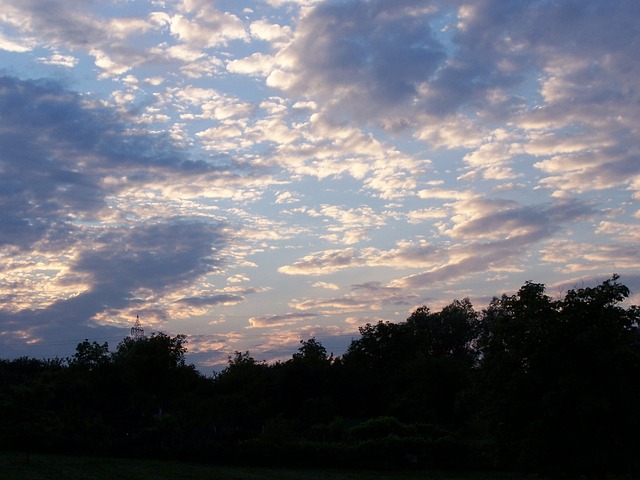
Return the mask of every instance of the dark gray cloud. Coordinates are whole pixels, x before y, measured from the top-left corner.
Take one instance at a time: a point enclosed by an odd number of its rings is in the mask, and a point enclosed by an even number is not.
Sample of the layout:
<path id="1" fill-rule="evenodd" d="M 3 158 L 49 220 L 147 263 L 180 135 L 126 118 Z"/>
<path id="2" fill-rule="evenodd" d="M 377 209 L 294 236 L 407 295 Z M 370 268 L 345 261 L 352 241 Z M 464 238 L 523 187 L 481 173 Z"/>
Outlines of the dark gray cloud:
<path id="1" fill-rule="evenodd" d="M 72 270 L 79 273 L 91 275 L 93 285 L 105 290 L 123 294 L 146 287 L 158 293 L 176 289 L 202 275 L 215 271 L 222 262 L 214 256 L 225 237 L 218 225 L 191 221 L 166 219 L 163 223 L 114 229 L 95 239 L 91 248 L 82 252 Z"/>
<path id="2" fill-rule="evenodd" d="M 47 236 L 56 237 L 60 234 L 67 236 L 75 221 L 95 221 L 107 206 L 106 197 L 123 189 L 156 181 L 167 175 L 218 175 L 219 171 L 215 165 L 186 158 L 185 154 L 171 145 L 167 137 L 134 130 L 108 109 L 91 105 L 82 96 L 67 91 L 57 83 L 45 81 L 23 81 L 9 77 L 0 77 L 0 216 L 0 244 L 27 249 L 37 241 Z M 118 182 L 104 182 L 109 177 L 117 178 Z"/>
<path id="3" fill-rule="evenodd" d="M 84 245 L 77 261 L 70 266 L 70 275 L 82 275 L 88 283 L 88 289 L 73 298 L 59 300 L 42 309 L 26 309 L 16 312 L 0 308 L 0 325 L 3 330 L 3 340 L 9 343 L 25 338 L 34 340 L 45 338 L 49 341 L 56 339 L 103 336 L 108 332 L 122 332 L 122 327 L 98 326 L 91 321 L 97 315 L 128 308 L 142 306 L 136 296 L 136 292 L 151 290 L 156 298 L 189 285 L 203 275 L 214 272 L 224 264 L 219 253 L 226 237 L 219 225 L 175 220 L 162 224 L 115 228 Z M 222 302 L 241 301 L 242 297 L 228 295 L 208 299 L 207 306 Z M 193 298 L 186 298 L 185 303 L 192 304 Z"/>
<path id="4" fill-rule="evenodd" d="M 519 262 L 523 262 L 522 251 L 531 251 L 536 243 L 551 238 L 570 223 L 577 222 L 592 216 L 596 213 L 592 206 L 576 200 L 562 200 L 552 204 L 532 206 L 521 206 L 515 202 L 499 202 L 509 207 L 505 211 L 488 212 L 474 220 L 462 224 L 454 229 L 457 236 L 471 241 L 443 250 L 443 257 L 448 256 L 448 262 L 430 270 L 393 281 L 391 286 L 407 289 L 417 289 L 426 288 L 435 283 L 453 281 L 482 272 L 497 271 L 503 268 L 508 269 L 519 268 Z M 483 241 L 486 236 L 490 241 Z"/>
<path id="5" fill-rule="evenodd" d="M 470 201 L 460 202 L 456 208 L 459 213 L 472 212 L 474 218 L 462 221 L 456 225 L 449 232 L 453 237 L 463 239 L 474 239 L 491 238 L 520 241 L 528 243 L 550 236 L 566 224 L 576 222 L 592 216 L 595 212 L 592 206 L 582 201 L 574 200 L 561 200 L 547 205 L 522 205 L 515 201 L 501 200 L 486 200 L 474 199 Z"/>
<path id="6" fill-rule="evenodd" d="M 96 122 L 87 122 L 87 113 L 79 107 L 79 98 L 70 96 L 56 85 L 25 82 L 6 77 L 0 79 L 0 199 L 2 207 L 0 215 L 0 245 L 11 245 L 21 248 L 26 248 L 47 234 L 70 227 L 62 225 L 70 221 L 72 216 L 90 219 L 105 205 L 98 178 L 78 171 L 79 153 L 93 154 L 92 142 L 96 132 L 87 131 Z M 70 152 L 62 154 L 61 149 L 72 145 Z"/>
<path id="7" fill-rule="evenodd" d="M 31 255 L 28 265 L 42 264 L 41 269 L 56 270 L 56 257 L 65 256 L 65 272 L 49 280 L 60 287 L 70 284 L 83 284 L 74 295 L 52 290 L 46 300 L 24 309 L 17 292 L 28 292 L 29 286 L 24 276 L 17 275 L 12 286 L 5 281 L 0 309 L 0 329 L 3 343 L 73 338 L 113 331 L 112 327 L 98 327 L 92 320 L 98 315 L 138 305 L 138 292 L 153 292 L 154 298 L 188 287 L 203 276 L 214 273 L 223 266 L 223 250 L 226 245 L 228 233 L 219 221 L 204 217 L 183 217 L 168 214 L 169 210 L 144 218 L 127 211 L 114 213 L 113 196 L 123 191 L 154 184 L 169 174 L 174 185 L 189 184 L 191 178 L 215 178 L 219 175 L 233 174 L 207 162 L 194 162 L 162 136 L 134 129 L 106 108 L 94 105 L 80 95 L 68 92 L 60 84 L 43 81 L 24 81 L 3 76 L 0 80 L 0 243 L 4 271 L 9 272 L 23 251 Z M 208 305 L 243 298 L 232 295 L 206 299 Z"/>
<path id="8" fill-rule="evenodd" d="M 559 54 L 566 59 L 591 62 L 591 75 L 581 74 L 579 78 L 574 78 L 575 92 L 584 99 L 600 88 L 583 88 L 597 82 L 603 77 L 597 71 L 601 66 L 597 62 L 604 55 L 612 55 L 611 60 L 616 63 L 622 58 L 630 59 L 628 53 L 639 45 L 638 20 L 640 3 L 632 1 L 616 1 L 588 0 L 554 1 L 538 0 L 507 2 L 496 0 L 483 0 L 475 2 L 450 2 L 460 8 L 462 27 L 457 29 L 453 39 L 458 49 L 452 60 L 441 71 L 430 87 L 433 93 L 427 103 L 432 108 L 450 110 L 466 103 L 487 105 L 486 95 L 497 88 L 509 89 L 524 84 L 533 70 L 541 71 L 557 60 Z M 600 92 L 587 103 L 597 102 L 597 96 L 610 101 Z M 619 70 L 615 65 L 606 65 L 605 70 Z M 581 103 L 578 98 L 573 98 L 574 105 Z M 615 91 L 617 87 L 610 85 L 609 92 Z"/>
<path id="9" fill-rule="evenodd" d="M 372 112 L 378 113 L 381 108 L 396 108 L 415 98 L 420 83 L 434 74 L 446 58 L 444 47 L 435 37 L 429 22 L 434 12 L 429 1 L 402 1 L 392 2 L 376 0 L 349 2 L 326 2 L 319 5 L 301 20 L 294 42 L 282 53 L 283 57 L 293 59 L 299 71 L 290 84 L 288 80 L 285 88 L 301 93 L 309 93 L 329 101 L 336 100 L 335 108 L 364 118 Z"/>
<path id="10" fill-rule="evenodd" d="M 632 0 L 608 2 L 602 0 L 570 1 L 526 0 L 519 1 L 483 0 L 468 2 L 462 0 L 397 2 L 355 0 L 322 2 L 301 19 L 293 42 L 279 53 L 286 68 L 293 66 L 290 72 L 272 76 L 273 83 L 288 91 L 323 100 L 333 111 L 360 121 L 389 121 L 389 116 L 398 115 L 411 124 L 413 115 L 427 114 L 430 118 L 446 117 L 460 112 L 474 117 L 477 113 L 485 120 L 504 120 L 521 113 L 526 105 L 523 89 L 532 88 L 531 76 L 544 75 L 547 68 L 559 60 L 590 63 L 591 75 L 584 71 L 575 79 L 576 105 L 579 98 L 589 103 L 609 101 L 616 95 L 621 77 L 614 73 L 615 81 L 602 89 L 598 87 L 603 76 L 599 71 L 625 73 L 623 68 L 637 70 L 637 66 L 628 63 L 639 45 L 638 23 L 640 4 Z"/>
<path id="11" fill-rule="evenodd" d="M 18 1 L 14 0 L 7 0 L 3 6 L 7 14 L 6 21 L 20 27 L 26 33 L 37 33 L 46 37 L 52 42 L 77 47 L 93 45 L 98 41 L 103 41 L 109 39 L 108 24 L 105 19 L 93 16 L 89 11 L 91 4 L 96 2 L 86 2 L 51 0 L 44 2 L 33 0 Z"/>

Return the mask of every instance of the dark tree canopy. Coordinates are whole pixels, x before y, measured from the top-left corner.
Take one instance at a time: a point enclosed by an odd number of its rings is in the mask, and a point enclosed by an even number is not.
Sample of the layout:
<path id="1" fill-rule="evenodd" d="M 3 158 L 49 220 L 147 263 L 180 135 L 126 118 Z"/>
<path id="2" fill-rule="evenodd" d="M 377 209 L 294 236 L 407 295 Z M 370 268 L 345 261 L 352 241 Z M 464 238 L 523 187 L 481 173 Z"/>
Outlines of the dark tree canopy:
<path id="1" fill-rule="evenodd" d="M 620 304 L 629 294 L 629 290 L 615 276 L 596 287 L 570 290 L 562 300 L 553 300 L 545 294 L 544 285 L 528 282 L 514 295 L 495 299 L 483 315 L 483 332 L 479 341 L 482 357 L 481 384 L 483 393 L 484 419 L 493 428 L 487 433 L 494 443 L 501 462 L 515 459 L 515 465 L 553 472 L 557 470 L 578 473 L 601 473 L 637 467 L 636 453 L 640 443 L 634 429 L 640 426 L 637 407 L 640 395 L 637 378 L 640 373 L 640 355 L 637 332 L 640 316 L 637 307 L 624 308 Z"/>
<path id="2" fill-rule="evenodd" d="M 569 290 L 562 299 L 549 297 L 543 284 L 526 282 L 515 294 L 494 298 L 484 310 L 476 312 L 468 298 L 454 301 L 437 312 L 423 305 L 411 313 L 405 322 L 365 324 L 344 355 L 334 358 L 317 338 L 304 339 L 290 359 L 269 364 L 255 359 L 249 352 L 235 352 L 222 372 L 206 377 L 186 362 L 187 336 L 158 333 L 139 339 L 125 338 L 112 353 L 107 345 L 85 340 L 77 345 L 76 353 L 66 360 L 0 359 L 0 448 L 73 453 L 135 455 L 260 464 L 367 467 L 490 468 L 530 471 L 549 476 L 604 478 L 608 474 L 640 475 L 640 408 L 640 308 L 624 305 L 630 290 L 614 276 L 597 286 Z"/>
<path id="3" fill-rule="evenodd" d="M 83 342 L 78 344 L 76 348 L 76 352 L 69 361 L 69 365 L 91 369 L 99 367 L 109 362 L 110 356 L 108 343 L 99 344 L 94 341 L 90 343 L 86 338 Z"/>

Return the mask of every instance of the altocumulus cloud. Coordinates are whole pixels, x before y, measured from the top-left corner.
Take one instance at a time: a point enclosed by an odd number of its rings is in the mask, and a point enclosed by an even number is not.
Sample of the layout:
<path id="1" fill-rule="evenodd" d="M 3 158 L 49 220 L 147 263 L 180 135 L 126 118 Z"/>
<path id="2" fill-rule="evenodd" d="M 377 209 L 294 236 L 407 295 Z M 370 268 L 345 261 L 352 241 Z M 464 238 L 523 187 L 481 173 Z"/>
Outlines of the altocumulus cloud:
<path id="1" fill-rule="evenodd" d="M 301 335 L 338 335 L 368 318 L 404 319 L 413 306 L 474 293 L 484 298 L 515 289 L 528 277 L 547 283 L 619 273 L 635 274 L 638 264 L 640 177 L 637 136 L 640 125 L 640 63 L 640 3 L 636 0 L 395 0 L 279 0 L 213 3 L 202 0 L 163 2 L 89 2 L 5 0 L 0 18 L 0 63 L 18 76 L 66 77 L 87 95 L 69 92 L 56 83 L 0 78 L 0 250 L 1 341 L 13 344 L 97 335 L 140 315 L 149 327 L 202 335 L 201 347 L 219 348 L 222 339 L 199 329 L 225 330 L 224 349 L 270 351 L 282 358 L 284 344 L 294 350 Z"/>
<path id="2" fill-rule="evenodd" d="M 437 10 L 427 1 L 398 1 L 393 3 L 377 0 L 369 2 L 323 2 L 301 19 L 292 42 L 280 51 L 277 58 L 283 67 L 273 72 L 268 79 L 269 84 L 296 93 L 311 93 L 317 98 L 321 98 L 340 111 L 355 113 L 357 117 L 364 118 L 372 113 L 379 115 L 385 109 L 396 108 L 409 102 L 417 96 L 419 84 L 431 76 L 446 59 L 443 45 L 435 39 L 429 20 Z"/>
<path id="3" fill-rule="evenodd" d="M 187 183 L 194 175 L 214 179 L 229 173 L 210 163 L 192 161 L 164 137 L 133 129 L 107 109 L 90 103 L 81 96 L 66 91 L 56 83 L 23 81 L 6 77 L 0 79 L 0 192 L 0 250 L 3 278 L 0 288 L 0 322 L 6 327 L 1 340 L 10 344 L 16 340 L 36 342 L 45 337 L 49 342 L 70 337 L 69 330 L 74 329 L 73 338 L 98 335 L 98 326 L 105 335 L 111 331 L 107 324 L 131 321 L 117 315 L 146 301 L 154 302 L 162 310 L 166 296 L 180 297 L 184 289 L 185 304 L 193 303 L 192 287 L 199 279 L 219 271 L 224 264 L 224 250 L 230 233 L 225 223 L 204 213 L 180 216 L 178 208 L 174 215 L 159 215 L 144 206 L 144 195 L 155 189 L 158 179 L 170 175 L 175 184 Z M 205 304 L 242 301 L 242 297 L 209 293 Z"/>
<path id="4" fill-rule="evenodd" d="M 506 2 L 497 0 L 465 2 L 459 0 L 387 2 L 383 0 L 361 1 L 323 1 L 302 15 L 291 41 L 276 52 L 276 66 L 266 82 L 288 93 L 316 101 L 326 116 L 359 124 L 377 124 L 391 130 L 406 128 L 436 147 L 480 149 L 466 156 L 471 175 L 481 171 L 485 179 L 503 180 L 515 176 L 509 165 L 512 158 L 523 151 L 542 158 L 534 166 L 548 176 L 539 182 L 546 187 L 558 189 L 557 195 L 610 188 L 634 181 L 640 169 L 632 139 L 638 127 L 638 93 L 634 86 L 640 71 L 633 53 L 640 45 L 637 20 L 640 15 L 640 4 L 634 0 L 563 2 L 535 1 Z"/>

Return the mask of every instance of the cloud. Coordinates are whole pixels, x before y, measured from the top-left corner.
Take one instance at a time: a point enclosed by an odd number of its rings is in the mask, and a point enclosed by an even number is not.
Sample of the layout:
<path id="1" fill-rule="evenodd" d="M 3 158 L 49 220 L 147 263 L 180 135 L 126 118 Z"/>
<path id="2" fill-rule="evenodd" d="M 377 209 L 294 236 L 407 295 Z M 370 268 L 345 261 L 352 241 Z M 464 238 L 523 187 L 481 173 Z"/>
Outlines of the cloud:
<path id="1" fill-rule="evenodd" d="M 596 233 L 600 234 L 603 233 L 613 236 L 616 240 L 631 243 L 631 244 L 640 242 L 640 225 L 630 225 L 617 222 L 607 221 L 603 221 L 598 226 Z"/>
<path id="2" fill-rule="evenodd" d="M 310 313 L 309 314 L 297 313 L 289 313 L 282 315 L 270 315 L 258 317 L 251 317 L 249 320 L 250 328 L 258 328 L 277 327 L 295 324 L 311 319 L 315 318 L 319 315 Z"/>
<path id="3" fill-rule="evenodd" d="M 196 107 L 200 109 L 200 113 L 195 113 L 183 114 L 181 118 L 194 119 L 203 119 L 223 121 L 244 118 L 251 114 L 253 106 L 236 98 L 222 94 L 214 89 L 188 86 L 181 89 L 176 89 L 171 92 L 173 97 L 178 101 L 191 107 Z"/>
<path id="4" fill-rule="evenodd" d="M 380 310 L 386 307 L 399 308 L 406 310 L 415 305 L 419 300 L 419 296 L 412 292 L 405 292 L 393 286 L 385 286 L 378 282 L 368 282 L 368 283 L 352 285 L 350 292 L 341 296 L 322 299 L 306 299 L 292 302 L 291 306 L 297 310 L 306 311 L 312 310 L 324 315 L 334 315 L 351 314 L 359 312 L 369 312 L 373 310 Z"/>
<path id="5" fill-rule="evenodd" d="M 270 358 L 282 358 L 312 328 L 311 319 L 296 321 L 295 314 L 324 315 L 316 331 L 344 335 L 345 319 L 403 315 L 422 298 L 483 290 L 489 296 L 532 269 L 553 279 L 632 269 L 639 264 L 636 199 L 640 198 L 638 61 L 640 4 L 635 0 L 570 2 L 479 0 L 475 2 L 412 0 L 269 0 L 249 5 L 201 0 L 134 2 L 5 1 L 0 16 L 0 46 L 7 71 L 68 79 L 86 94 L 70 92 L 57 82 L 0 77 L 0 323 L 0 342 L 22 343 L 65 338 L 118 332 L 140 313 L 149 327 L 183 326 L 243 330 L 238 338 L 229 334 L 226 349 L 258 348 Z M 256 324 L 275 324 L 280 336 L 265 340 L 271 328 L 245 329 L 255 292 L 269 304 L 287 306 L 291 313 L 255 316 Z M 218 351 L 203 361 L 222 362 L 227 356 Z"/>
<path id="6" fill-rule="evenodd" d="M 246 40 L 248 36 L 243 22 L 235 15 L 217 10 L 210 2 L 199 0 L 184 0 L 179 3 L 178 10 L 183 13 L 171 16 L 170 27 L 171 33 L 190 48 L 200 50 L 219 45 L 224 45 L 231 40 Z"/>
<path id="7" fill-rule="evenodd" d="M 363 263 L 369 266 L 383 266 L 397 268 L 421 268 L 434 266 L 443 259 L 443 248 L 434 244 L 430 243 L 425 240 L 414 241 L 401 241 L 397 243 L 397 248 L 387 250 L 383 250 L 375 248 L 366 248 L 362 252 Z"/>
<path id="8" fill-rule="evenodd" d="M 26 307 L 16 312 L 2 311 L 0 318 L 10 314 L 19 327 L 30 326 L 34 336 L 43 330 L 54 336 L 70 334 L 71 330 L 84 328 L 97 324 L 126 325 L 132 317 L 132 311 L 146 312 L 145 322 L 160 322 L 167 319 L 163 297 L 192 285 L 205 275 L 216 271 L 222 267 L 219 249 L 225 237 L 217 225 L 193 223 L 183 220 L 167 220 L 164 224 L 105 229 L 94 236 L 87 235 L 86 244 L 77 247 L 77 258 L 69 262 L 68 269 L 57 281 L 63 283 L 66 278 L 81 277 L 86 287 L 75 295 L 55 299 L 44 308 L 37 310 Z M 192 308 L 241 301 L 242 297 L 227 295 L 196 299 L 191 297 L 181 299 L 182 307 Z M 57 328 L 56 333 L 50 331 Z"/>
<path id="9" fill-rule="evenodd" d="M 58 0 L 49 1 L 45 4 L 36 0 L 18 1 L 10 0 L 3 3 L 3 22 L 11 26 L 24 35 L 37 34 L 55 45 L 70 47 L 76 46 L 80 47 L 84 40 L 84 44 L 93 44 L 105 40 L 108 36 L 108 21 L 101 21 L 86 10 L 82 9 L 82 4 L 73 5 L 74 8 L 64 8 L 69 3 Z"/>
<path id="10" fill-rule="evenodd" d="M 434 208 L 426 208 L 428 209 L 413 210 L 407 213 L 407 221 L 412 224 L 420 224 L 427 220 L 447 218 L 447 213 L 444 209 Z"/>
<path id="11" fill-rule="evenodd" d="M 177 301 L 177 303 L 189 306 L 204 307 L 202 306 L 209 307 L 220 305 L 233 305 L 241 302 L 245 300 L 244 296 L 229 294 L 215 294 L 211 295 L 207 295 L 183 298 Z"/>
<path id="12" fill-rule="evenodd" d="M 56 53 L 48 57 L 43 57 L 36 59 L 41 63 L 48 65 L 58 66 L 60 67 L 71 68 L 75 67 L 78 63 L 78 59 L 76 57 L 69 55 L 64 55 Z"/>
<path id="13" fill-rule="evenodd" d="M 224 241 L 225 235 L 219 225 L 195 222 L 187 219 L 165 219 L 162 223 L 108 230 L 102 233 L 94 239 L 90 250 L 82 250 L 71 270 L 89 277 L 92 286 L 90 291 L 75 298 L 72 303 L 81 303 L 86 295 L 95 306 L 107 304 L 113 308 L 121 308 L 127 306 L 131 299 L 149 292 L 158 297 L 192 284 L 195 280 L 220 268 L 222 264 L 217 250 Z M 181 301 L 191 306 L 198 300 L 191 297 Z M 229 301 L 229 297 L 217 297 L 217 301 Z M 208 298 L 209 305 L 216 298 Z M 199 302 L 206 300 L 200 297 Z"/>
<path id="14" fill-rule="evenodd" d="M 128 44 L 126 40 L 133 36 L 139 36 L 153 30 L 156 26 L 150 19 L 133 17 L 113 18 L 104 18 L 90 11 L 90 5 L 79 2 L 72 3 L 56 0 L 45 3 L 32 0 L 21 2 L 10 0 L 3 3 L 3 22 L 15 29 L 18 38 L 26 39 L 32 47 L 36 46 L 36 37 L 41 47 L 58 51 L 55 55 L 69 56 L 60 52 L 69 51 L 74 52 L 83 51 L 95 57 L 95 64 L 107 75 L 119 75 L 138 65 L 147 62 L 156 56 Z"/>
<path id="15" fill-rule="evenodd" d="M 236 16 L 227 12 L 221 12 L 209 3 L 189 0 L 182 1 L 161 12 L 149 10 L 145 16 L 141 14 L 107 18 L 91 10 L 91 4 L 79 2 L 72 3 L 53 0 L 44 5 L 40 2 L 29 0 L 21 3 L 11 0 L 3 4 L 3 22 L 17 32 L 12 39 L 0 40 L 0 46 L 15 51 L 36 48 L 36 38 L 41 47 L 62 52 L 84 52 L 94 57 L 96 66 L 101 69 L 101 78 L 118 77 L 141 65 L 165 65 L 169 62 L 183 64 L 182 73 L 193 78 L 205 76 L 223 68 L 222 60 L 208 53 L 208 49 L 226 45 L 230 41 L 237 40 L 248 41 L 249 35 L 243 22 Z M 118 10 L 110 10 L 111 16 Z"/>
<path id="16" fill-rule="evenodd" d="M 30 51 L 33 48 L 27 43 L 31 43 L 26 41 L 17 42 L 8 38 L 0 32 L 0 50 L 11 52 L 16 52 L 21 53 Z"/>
<path id="17" fill-rule="evenodd" d="M 567 274 L 574 273 L 597 273 L 605 271 L 611 273 L 628 269 L 636 269 L 640 267 L 640 255 L 635 243 L 618 243 L 614 242 L 602 245 L 587 243 L 569 239 L 558 239 L 545 244 L 541 251 L 541 259 L 545 262 L 555 266 L 557 271 Z"/>
<path id="18" fill-rule="evenodd" d="M 251 35 L 257 39 L 275 43 L 280 43 L 289 39 L 292 34 L 290 27 L 271 23 L 265 20 L 259 20 L 252 23 L 249 28 Z"/>
<path id="19" fill-rule="evenodd" d="M 402 198 L 416 188 L 416 177 L 431 165 L 429 161 L 404 154 L 393 145 L 378 140 L 373 136 L 345 122 L 337 122 L 324 114 L 312 113 L 307 122 L 295 125 L 294 130 L 288 128 L 282 133 L 270 123 L 262 132 L 270 141 L 277 141 L 277 154 L 274 159 L 278 165 L 296 175 L 314 176 L 319 179 L 338 178 L 348 175 L 362 183 L 364 187 L 384 199 Z M 278 132 L 278 137 L 274 139 L 273 130 Z M 295 114 L 302 114 L 298 108 Z"/>
<path id="20" fill-rule="evenodd" d="M 380 322 L 385 322 L 390 320 L 387 318 L 371 316 L 352 316 L 346 318 L 345 321 L 347 324 L 359 326 L 363 326 L 367 324 L 371 324 L 374 325 Z"/>
<path id="21" fill-rule="evenodd" d="M 168 197 L 163 217 L 146 214 L 138 207 L 146 188 L 156 192 L 157 182 L 170 173 L 175 187 L 182 183 L 192 188 L 193 178 L 213 181 L 230 173 L 212 164 L 192 161 L 163 137 L 139 130 L 133 130 L 112 112 L 62 88 L 59 84 L 2 77 L 0 83 L 0 160 L 3 172 L 0 188 L 1 215 L 0 255 L 3 259 L 3 280 L 0 284 L 0 295 L 6 302 L 0 314 L 6 338 L 18 334 L 26 338 L 61 337 L 75 329 L 81 330 L 101 325 L 126 323 L 132 310 L 155 312 L 150 322 L 166 320 L 169 308 L 201 308 L 240 302 L 243 298 L 235 293 L 193 294 L 192 287 L 205 277 L 220 271 L 226 261 L 222 250 L 228 242 L 229 230 L 225 223 L 198 210 L 188 214 L 180 204 L 171 212 L 172 200 Z M 17 292 L 22 296 L 21 302 L 13 302 Z"/>
<path id="22" fill-rule="evenodd" d="M 227 70 L 232 73 L 248 75 L 262 76 L 266 77 L 274 69 L 275 61 L 272 56 L 258 52 L 252 54 L 249 56 L 244 58 L 231 60 L 226 65 Z"/>
<path id="23" fill-rule="evenodd" d="M 112 110 L 92 104 L 79 95 L 66 91 L 56 83 L 33 81 L 21 81 L 4 76 L 0 81 L 0 105 L 4 114 L 0 117 L 0 142 L 4 145 L 0 155 L 6 174 L 2 191 L 6 204 L 4 224 L 8 228 L 3 243 L 21 244 L 27 247 L 46 232 L 47 222 L 95 219 L 106 212 L 107 198 L 112 195 L 149 186 L 156 188 L 166 174 L 177 175 L 173 188 L 190 189 L 194 197 L 226 177 L 224 181 L 228 186 L 235 166 L 232 161 L 227 169 L 201 160 L 193 161 L 173 145 L 166 135 L 137 131 L 117 117 Z M 14 234 L 32 232 L 33 238 L 24 237 L 12 242 Z M 209 185 L 196 189 L 203 180 L 209 181 Z"/>
<path id="24" fill-rule="evenodd" d="M 91 173 L 78 171 L 77 167 L 80 162 L 97 160 L 94 155 L 88 155 L 96 143 L 98 132 L 94 129 L 101 116 L 98 112 L 93 118 L 90 112 L 82 108 L 80 99 L 61 90 L 58 86 L 31 82 L 22 82 L 6 77 L 0 79 L 0 107 L 3 113 L 0 117 L 0 158 L 3 168 L 1 195 L 4 209 L 0 219 L 3 230 L 0 244 L 27 249 L 48 234 L 69 229 L 72 218 L 89 220 L 97 218 L 98 212 L 105 207 L 105 192 L 100 185 L 100 179 Z M 65 149 L 68 144 L 76 148 Z"/>
<path id="25" fill-rule="evenodd" d="M 295 5 L 304 6 L 314 5 L 321 2 L 321 0 L 265 0 L 268 4 L 275 7 L 279 7 L 291 4 Z"/>
<path id="26" fill-rule="evenodd" d="M 510 166 L 512 158 L 520 152 L 521 148 L 518 143 L 505 137 L 506 135 L 501 131 L 493 132 L 491 140 L 486 141 L 478 148 L 463 157 L 469 171 L 460 178 L 466 179 L 480 174 L 485 180 L 496 180 L 501 181 L 510 180 L 516 178 L 522 174 L 517 174 Z"/>
<path id="27" fill-rule="evenodd" d="M 311 286 L 318 288 L 322 288 L 330 290 L 339 290 L 339 288 L 336 284 L 325 282 L 316 282 Z"/>
<path id="28" fill-rule="evenodd" d="M 522 269 L 520 265 L 525 259 L 523 253 L 530 249 L 537 243 L 553 237 L 567 224 L 584 220 L 593 216 L 595 212 L 589 205 L 578 201 L 560 201 L 552 204 L 532 206 L 523 206 L 513 201 L 477 198 L 458 202 L 454 206 L 454 211 L 458 213 L 452 217 L 454 225 L 449 229 L 445 229 L 442 233 L 456 239 L 457 243 L 449 248 L 440 248 L 438 253 L 430 252 L 431 257 L 437 260 L 430 270 L 391 281 L 390 286 L 406 289 L 416 289 L 427 288 L 434 283 L 451 281 L 469 277 L 481 272 Z"/>
<path id="29" fill-rule="evenodd" d="M 397 248 L 386 250 L 370 247 L 358 249 L 327 250 L 308 255 L 290 265 L 281 267 L 278 272 L 293 275 L 316 275 L 329 274 L 355 266 L 379 267 L 383 266 L 401 269 L 430 268 L 427 271 L 391 281 L 390 286 L 408 290 L 424 288 L 434 282 L 449 281 L 493 269 L 515 269 L 524 252 L 536 243 L 553 237 L 567 223 L 582 221 L 593 216 L 595 212 L 590 205 L 577 201 L 559 201 L 547 205 L 524 206 L 513 200 L 491 199 L 477 196 L 455 202 L 452 206 L 451 226 L 441 225 L 441 234 L 456 239 L 456 244 L 420 242 L 399 242 Z M 313 301 L 299 303 L 306 309 L 316 306 Z M 353 298 L 339 300 L 346 302 L 344 308 L 350 307 Z M 326 308 L 324 299 L 318 306 Z M 337 307 L 332 300 L 328 303 Z"/>
<path id="30" fill-rule="evenodd" d="M 234 335 L 216 334 L 198 334 L 194 335 L 189 335 L 187 339 L 188 343 L 187 344 L 188 353 L 193 354 L 206 353 L 210 355 L 213 352 L 222 350 L 234 339 Z"/>
<path id="31" fill-rule="evenodd" d="M 291 204 L 299 202 L 299 200 L 292 192 L 288 191 L 278 191 L 280 192 L 276 192 L 276 198 L 275 203 L 278 204 Z"/>
<path id="32" fill-rule="evenodd" d="M 638 17 L 638 5 L 630 0 L 618 1 L 613 9 L 603 1 L 591 0 L 575 4 L 530 1 L 509 3 L 491 0 L 473 4 L 452 1 L 440 2 L 436 8 L 431 2 L 395 2 L 353 0 L 320 3 L 304 12 L 290 42 L 274 56 L 280 66 L 269 75 L 267 83 L 299 98 L 315 100 L 324 116 L 336 122 L 347 120 L 359 125 L 377 124 L 390 132 L 411 129 L 416 137 L 438 148 L 466 148 L 467 171 L 460 179 L 504 182 L 521 176 L 513 167 L 513 161 L 526 153 L 540 158 L 534 165 L 547 176 L 540 179 L 541 186 L 555 190 L 555 197 L 627 185 L 636 190 L 640 174 L 633 139 L 640 115 L 634 82 L 640 73 L 631 53 L 640 45 L 640 34 L 634 19 Z M 378 186 L 377 178 L 368 185 Z"/>
<path id="33" fill-rule="evenodd" d="M 309 209 L 306 213 L 312 217 L 324 217 L 326 222 L 328 235 L 325 235 L 325 238 L 331 239 L 338 243 L 349 245 L 355 244 L 367 239 L 371 230 L 382 227 L 385 223 L 385 217 L 377 213 L 370 207 L 363 207 L 347 209 L 336 205 L 323 205 L 318 209 Z"/>
<path id="34" fill-rule="evenodd" d="M 360 263 L 357 253 L 355 249 L 347 249 L 343 250 L 329 250 L 308 255 L 290 265 L 280 267 L 277 271 L 290 275 L 319 275 L 333 273 L 346 268 L 351 267 Z"/>
<path id="35" fill-rule="evenodd" d="M 362 119 L 371 114 L 379 115 L 383 109 L 394 110 L 409 103 L 416 97 L 420 84 L 441 66 L 446 57 L 443 46 L 435 39 L 429 20 L 434 11 L 426 1 L 396 2 L 392 5 L 387 2 L 377 0 L 372 2 L 355 1 L 349 2 L 327 2 L 319 4 L 302 17 L 291 42 L 277 54 L 282 67 L 269 75 L 268 84 L 301 95 L 310 94 L 336 108 Z"/>

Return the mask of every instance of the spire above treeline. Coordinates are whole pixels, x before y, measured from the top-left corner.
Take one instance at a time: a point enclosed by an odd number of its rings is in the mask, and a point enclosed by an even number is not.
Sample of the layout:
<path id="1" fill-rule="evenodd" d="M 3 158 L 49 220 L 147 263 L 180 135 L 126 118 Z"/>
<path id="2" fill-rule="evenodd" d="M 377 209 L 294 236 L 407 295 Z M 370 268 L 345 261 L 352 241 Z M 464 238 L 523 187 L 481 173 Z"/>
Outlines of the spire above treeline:
<path id="1" fill-rule="evenodd" d="M 136 315 L 136 320 L 134 325 L 131 329 L 131 338 L 132 338 L 136 340 L 143 338 L 144 338 L 145 334 L 144 333 L 144 329 L 142 328 L 140 320 L 138 315 Z"/>

